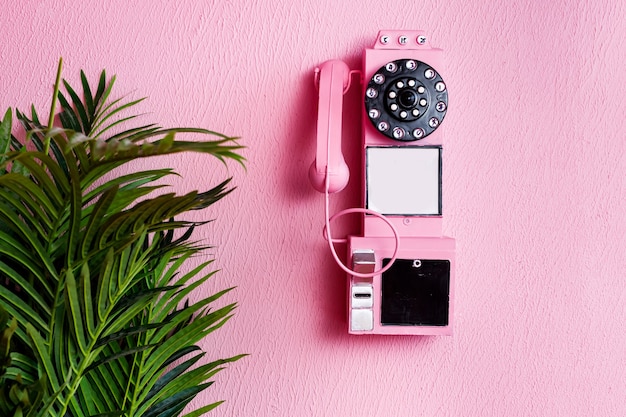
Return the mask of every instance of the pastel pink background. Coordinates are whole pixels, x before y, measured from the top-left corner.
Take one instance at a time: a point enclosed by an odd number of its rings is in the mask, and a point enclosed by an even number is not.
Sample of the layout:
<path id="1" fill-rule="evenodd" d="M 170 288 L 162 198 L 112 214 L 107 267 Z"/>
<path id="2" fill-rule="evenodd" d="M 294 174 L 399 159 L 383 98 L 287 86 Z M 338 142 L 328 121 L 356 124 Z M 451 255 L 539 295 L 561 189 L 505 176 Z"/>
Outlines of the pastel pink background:
<path id="1" fill-rule="evenodd" d="M 0 110 L 10 106 L 25 109 L 32 103 L 46 112 L 59 55 L 65 59 L 64 77 L 77 85 L 81 67 L 94 80 L 102 67 L 118 77 L 117 93 L 151 97 L 143 108 L 146 122 L 207 127 L 244 138 L 247 173 L 234 164 L 227 170 L 208 157 L 185 156 L 157 162 L 175 166 L 185 177 L 174 185 L 178 192 L 207 187 L 232 174 L 239 190 L 197 218 L 217 218 L 198 235 L 213 245 L 220 272 L 206 292 L 237 284 L 232 299 L 241 302 L 235 319 L 204 343 L 212 357 L 246 352 L 252 354 L 222 373 L 200 402 L 227 399 L 212 415 L 237 416 L 511 416 L 626 416 L 626 46 L 626 3 L 620 0 L 538 1 L 398 0 L 114 1 L 30 0 L 4 7 L 0 19 Z M 345 329 L 343 273 L 333 263 L 321 235 L 324 199 L 309 186 L 306 173 L 314 152 L 315 91 L 311 72 L 318 63 L 336 57 L 358 68 L 362 49 L 371 45 L 379 28 L 429 30 L 433 45 L 445 49 L 451 106 L 445 121 L 444 231 L 457 239 L 456 323 L 453 337 L 349 337 Z M 357 129 L 347 128 L 344 149 L 354 177 L 347 190 L 333 198 L 333 210 L 358 205 L 358 157 L 355 153 Z M 355 88 L 346 98 L 348 113 L 357 118 L 359 95 Z M 349 220 L 343 232 L 357 231 Z"/>

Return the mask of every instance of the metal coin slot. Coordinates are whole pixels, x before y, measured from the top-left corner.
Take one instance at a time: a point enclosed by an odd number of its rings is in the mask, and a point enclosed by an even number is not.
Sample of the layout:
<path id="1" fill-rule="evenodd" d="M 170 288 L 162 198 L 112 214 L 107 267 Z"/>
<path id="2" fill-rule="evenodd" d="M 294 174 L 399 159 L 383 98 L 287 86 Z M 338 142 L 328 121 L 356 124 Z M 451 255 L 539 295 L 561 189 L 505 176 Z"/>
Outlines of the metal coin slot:
<path id="1" fill-rule="evenodd" d="M 372 297 L 372 294 L 368 293 L 354 293 L 354 297 L 356 298 L 363 299 L 368 299 Z"/>

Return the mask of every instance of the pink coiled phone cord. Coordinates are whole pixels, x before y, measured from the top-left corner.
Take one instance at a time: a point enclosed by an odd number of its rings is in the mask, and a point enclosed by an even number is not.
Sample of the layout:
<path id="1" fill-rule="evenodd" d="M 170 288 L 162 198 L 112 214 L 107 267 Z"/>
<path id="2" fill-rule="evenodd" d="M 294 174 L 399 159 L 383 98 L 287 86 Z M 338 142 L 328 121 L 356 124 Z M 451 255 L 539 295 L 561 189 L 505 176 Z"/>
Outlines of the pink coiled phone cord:
<path id="1" fill-rule="evenodd" d="M 330 177 L 327 165 L 326 169 L 325 188 L 325 226 L 323 230 L 323 237 L 327 240 L 334 259 L 338 266 L 347 273 L 355 277 L 364 278 L 369 278 L 384 273 L 392 266 L 396 259 L 399 248 L 400 238 L 395 226 L 383 215 L 370 209 L 360 208 L 355 208 L 345 209 L 336 213 L 331 218 L 330 213 Z M 333 239 L 330 226 L 332 221 L 337 218 L 351 213 L 363 213 L 373 215 L 383 220 L 389 226 L 393 233 L 395 240 L 395 248 L 388 264 L 379 270 L 369 273 L 359 273 L 349 268 L 342 262 L 337 253 L 334 246 L 335 243 L 346 243 L 348 239 Z M 327 154 L 327 162 L 330 157 Z M 329 144 L 327 150 L 331 149 Z"/>

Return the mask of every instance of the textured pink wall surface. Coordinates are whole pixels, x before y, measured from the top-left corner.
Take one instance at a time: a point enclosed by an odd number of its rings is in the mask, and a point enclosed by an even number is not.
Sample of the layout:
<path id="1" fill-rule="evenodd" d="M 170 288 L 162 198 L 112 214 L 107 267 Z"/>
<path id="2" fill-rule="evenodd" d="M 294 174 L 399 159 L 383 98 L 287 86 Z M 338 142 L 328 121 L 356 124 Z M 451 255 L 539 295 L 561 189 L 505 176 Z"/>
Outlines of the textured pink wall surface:
<path id="1" fill-rule="evenodd" d="M 626 3 L 620 0 L 490 1 L 307 0 L 205 1 L 199 0 L 107 1 L 33 0 L 14 3 L 0 15 L 0 106 L 48 108 L 57 60 L 63 55 L 66 78 L 77 84 L 81 67 L 93 79 L 103 67 L 118 77 L 117 94 L 148 95 L 145 120 L 164 124 L 203 126 L 241 137 L 249 163 L 247 173 L 234 165 L 227 169 L 207 157 L 185 156 L 162 161 L 177 168 L 185 177 L 173 185 L 178 192 L 206 187 L 231 174 L 239 190 L 197 218 L 217 218 L 198 235 L 212 245 L 220 272 L 205 293 L 236 284 L 232 298 L 241 304 L 231 323 L 204 342 L 213 357 L 246 352 L 252 355 L 229 367 L 198 402 L 227 399 L 212 415 L 237 416 L 626 416 L 626 46 Z M 450 106 L 445 123 L 444 231 L 457 239 L 457 271 L 454 336 L 450 337 L 348 337 L 344 312 L 344 275 L 332 262 L 322 237 L 323 197 L 312 189 L 305 174 L 313 158 L 316 96 L 312 73 L 314 66 L 335 57 L 357 69 L 363 48 L 371 46 L 379 29 L 427 29 L 435 46 L 445 49 Z M 358 205 L 358 131 L 347 127 L 343 148 L 354 174 L 348 189 L 332 198 L 333 210 Z M 345 99 L 349 116 L 358 117 L 359 93 L 354 88 Z M 345 224 L 343 232 L 356 232 L 355 224 Z"/>

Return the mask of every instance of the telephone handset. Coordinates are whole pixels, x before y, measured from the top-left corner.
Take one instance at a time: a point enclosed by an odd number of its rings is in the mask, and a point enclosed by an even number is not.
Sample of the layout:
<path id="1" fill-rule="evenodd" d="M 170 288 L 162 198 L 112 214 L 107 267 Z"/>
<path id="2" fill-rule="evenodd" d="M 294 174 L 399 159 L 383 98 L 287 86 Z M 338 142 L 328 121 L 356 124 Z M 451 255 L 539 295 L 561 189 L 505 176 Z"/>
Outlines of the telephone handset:
<path id="1" fill-rule="evenodd" d="M 424 31 L 386 31 L 380 31 L 373 48 L 365 50 L 363 71 L 352 71 L 343 61 L 334 60 L 326 61 L 315 70 L 315 81 L 319 91 L 316 157 L 308 172 L 314 188 L 326 194 L 326 237 L 335 259 L 348 275 L 348 331 L 354 334 L 451 334 L 455 253 L 454 239 L 442 236 L 442 124 L 448 108 L 448 90 L 440 73 L 442 66 L 442 50 L 431 47 Z M 362 141 L 358 147 L 362 156 L 362 207 L 342 211 L 330 217 L 328 195 L 341 190 L 348 184 L 349 172 L 342 153 L 341 132 L 343 96 L 350 87 L 354 73 L 361 73 L 363 101 L 361 123 Z M 330 222 L 342 214 L 362 213 L 362 235 L 335 240 L 330 233 Z M 334 243 L 347 242 L 347 268 L 335 253 Z"/>
<path id="2" fill-rule="evenodd" d="M 328 193 L 340 192 L 347 184 L 349 179 L 349 171 L 341 150 L 341 139 L 343 96 L 350 86 L 350 70 L 344 62 L 337 60 L 324 62 L 316 71 L 316 81 L 319 91 L 317 131 L 317 145 L 316 158 L 309 169 L 309 178 L 315 189 L 323 193 L 328 185 Z"/>

